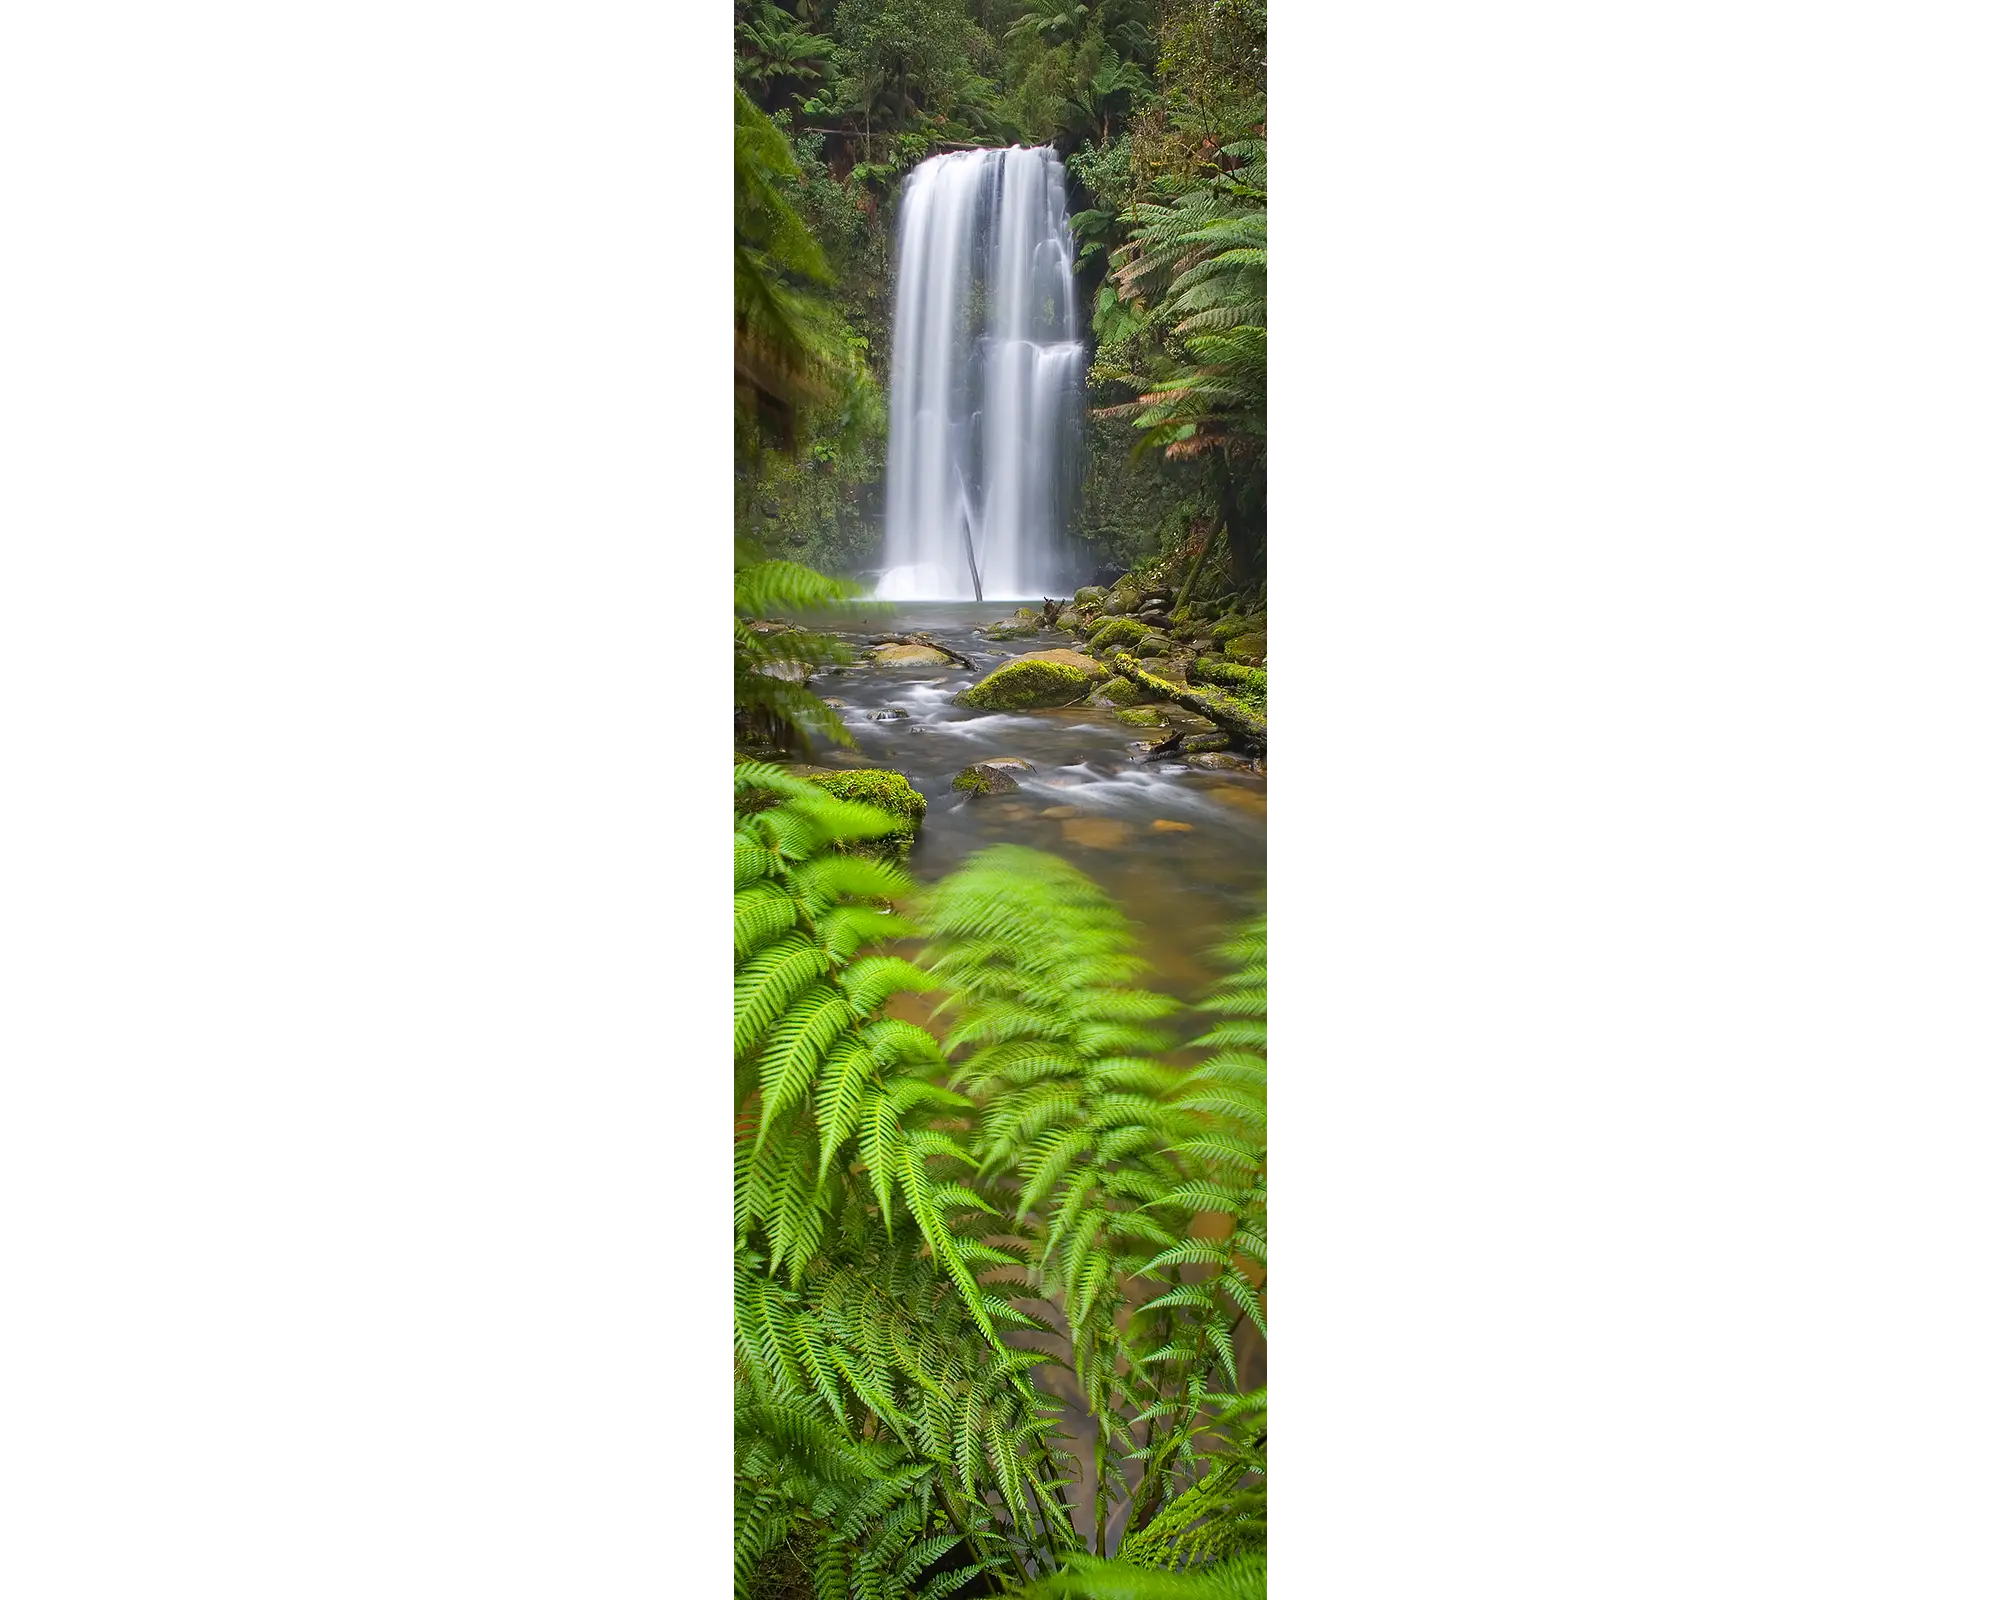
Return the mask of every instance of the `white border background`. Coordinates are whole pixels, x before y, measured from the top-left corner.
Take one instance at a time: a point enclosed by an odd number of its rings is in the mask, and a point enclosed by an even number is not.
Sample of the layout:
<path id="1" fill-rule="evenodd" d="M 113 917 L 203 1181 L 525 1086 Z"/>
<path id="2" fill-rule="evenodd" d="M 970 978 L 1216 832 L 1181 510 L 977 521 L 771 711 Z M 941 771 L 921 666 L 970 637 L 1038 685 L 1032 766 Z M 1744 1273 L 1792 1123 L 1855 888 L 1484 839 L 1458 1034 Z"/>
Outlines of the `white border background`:
<path id="1" fill-rule="evenodd" d="M 721 894 L 722 647 L 693 644 L 726 583 L 726 20 L 622 4 L 505 10 L 420 1 L 298 12 L 243 5 L 15 7 L 0 26 L 0 562 L 0 740 L 8 774 L 0 875 L 1 1588 L 18 1595 L 710 1595 L 727 1585 L 724 958 L 704 932 Z M 1325 7 L 1276 0 L 1272 76 L 1278 203 L 1272 483 L 1282 750 L 1272 788 L 1279 1253 L 1275 1595 L 1990 1595 L 1999 1579 L 1994 1194 L 1996 305 L 1994 22 L 1975 4 Z"/>

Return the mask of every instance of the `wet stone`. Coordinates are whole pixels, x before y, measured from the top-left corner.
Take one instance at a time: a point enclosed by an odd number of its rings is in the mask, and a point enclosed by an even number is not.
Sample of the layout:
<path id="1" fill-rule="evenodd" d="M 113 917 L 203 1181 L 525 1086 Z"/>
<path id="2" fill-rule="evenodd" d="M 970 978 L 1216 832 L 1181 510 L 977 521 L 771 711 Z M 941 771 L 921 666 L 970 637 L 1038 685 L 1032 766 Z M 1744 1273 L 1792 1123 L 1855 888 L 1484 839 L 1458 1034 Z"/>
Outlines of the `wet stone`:
<path id="1" fill-rule="evenodd" d="M 975 795 L 986 795 L 1016 792 L 1019 786 L 1009 773 L 995 765 L 980 764 L 964 768 L 953 781 L 952 788 Z"/>
<path id="2" fill-rule="evenodd" d="M 1111 850 L 1123 847 L 1129 840 L 1132 831 L 1128 823 L 1117 819 L 1089 817 L 1078 817 L 1062 821 L 1062 834 L 1065 841 L 1089 848 Z"/>

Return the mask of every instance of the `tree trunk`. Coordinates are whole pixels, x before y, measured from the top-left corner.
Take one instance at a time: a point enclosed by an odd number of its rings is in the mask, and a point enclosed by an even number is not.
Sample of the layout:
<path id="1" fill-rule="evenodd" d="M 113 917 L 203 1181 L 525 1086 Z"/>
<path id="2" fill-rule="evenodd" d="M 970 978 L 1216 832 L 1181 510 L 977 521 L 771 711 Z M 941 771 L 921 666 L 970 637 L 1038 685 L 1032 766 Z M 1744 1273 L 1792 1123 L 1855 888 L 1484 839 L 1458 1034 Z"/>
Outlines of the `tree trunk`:
<path id="1" fill-rule="evenodd" d="M 1246 708 L 1225 702 L 1223 698 L 1180 686 L 1146 672 L 1130 654 L 1118 653 L 1111 662 L 1113 669 L 1136 685 L 1213 722 L 1239 744 L 1259 752 L 1265 749 L 1267 738 L 1267 720 Z"/>
<path id="2" fill-rule="evenodd" d="M 1174 608 L 1177 613 L 1186 607 L 1220 533 L 1226 537 L 1226 524 L 1210 527 L 1192 563 Z"/>

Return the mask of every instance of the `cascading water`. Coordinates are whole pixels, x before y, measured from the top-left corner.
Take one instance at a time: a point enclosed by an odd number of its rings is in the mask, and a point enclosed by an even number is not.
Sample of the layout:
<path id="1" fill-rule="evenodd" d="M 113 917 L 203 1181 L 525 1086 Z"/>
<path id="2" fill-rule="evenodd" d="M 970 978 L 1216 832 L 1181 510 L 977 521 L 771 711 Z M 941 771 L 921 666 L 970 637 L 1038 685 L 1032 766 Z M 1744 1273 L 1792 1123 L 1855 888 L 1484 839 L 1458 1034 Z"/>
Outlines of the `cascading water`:
<path id="1" fill-rule="evenodd" d="M 885 566 L 875 594 L 884 599 L 1032 599 L 1065 589 L 1065 538 L 1080 441 L 1084 345 L 1078 336 L 1063 165 L 1052 149 L 966 151 L 930 158 L 909 175 L 902 200 L 892 360 Z"/>

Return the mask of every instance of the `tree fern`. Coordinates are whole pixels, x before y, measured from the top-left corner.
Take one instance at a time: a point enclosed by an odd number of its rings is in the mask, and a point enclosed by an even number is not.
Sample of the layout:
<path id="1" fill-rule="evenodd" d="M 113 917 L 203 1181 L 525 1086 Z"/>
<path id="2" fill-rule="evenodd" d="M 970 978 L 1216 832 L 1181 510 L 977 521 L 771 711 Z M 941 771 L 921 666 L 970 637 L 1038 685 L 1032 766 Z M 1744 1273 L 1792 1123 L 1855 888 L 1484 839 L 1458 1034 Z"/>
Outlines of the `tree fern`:
<path id="1" fill-rule="evenodd" d="M 738 1065 L 736 1354 L 741 1428 L 782 1434 L 738 1461 L 738 1582 L 789 1538 L 812 1542 L 816 1582 L 891 1597 L 952 1591 L 1003 1565 L 1023 1577 L 1075 1546 L 1066 1518 L 1050 1511 L 1059 1445 L 1028 1371 L 1042 1356 L 1006 1346 L 998 1330 L 1021 1322 L 1010 1302 L 978 1281 L 992 1251 L 979 1241 L 991 1204 L 961 1181 L 976 1161 L 961 1132 L 971 1101 L 947 1086 L 945 1057 L 931 1033 L 883 1012 L 897 997 L 936 986 L 921 967 L 866 946 L 913 931 L 892 908 L 910 889 L 899 868 L 841 853 L 896 826 L 898 819 L 835 799 L 774 767 L 738 765 L 735 1059 Z M 889 1490 L 860 1493 L 841 1475 L 859 1461 Z"/>
<path id="2" fill-rule="evenodd" d="M 1204 1037 L 1210 1055 L 1190 1068 L 1167 1061 L 1173 1003 L 1134 984 L 1144 971 L 1129 923 L 1095 884 L 1069 864 L 1012 846 L 985 851 L 935 889 L 924 907 L 931 970 L 948 987 L 953 1083 L 976 1098 L 979 1179 L 1012 1221 L 1010 1277 L 1059 1307 L 1069 1366 L 1098 1430 L 1090 1476 L 1092 1543 L 1102 1552 L 1112 1504 L 1130 1498 L 1133 1531 L 1215 1469 L 1219 1403 L 1236 1382 L 1234 1338 L 1242 1317 L 1263 1329 L 1258 1283 L 1246 1274 L 1238 1246 L 1250 1250 L 1249 1271 L 1262 1272 L 1261 1213 L 1250 1196 L 1261 1182 L 1262 1058 Z M 1239 1010 L 1262 980 L 1255 930 L 1223 952 L 1236 968 L 1207 1003 Z M 1255 1215 L 1221 1242 L 1190 1237 L 1197 1214 L 1231 1208 Z M 1247 1173 L 1213 1159 L 1216 1140 L 1249 1158 Z M 1140 1467 L 1136 1487 L 1108 1454 L 1108 1441 Z M 1170 1287 L 1136 1299 L 1128 1292 L 1149 1277 Z"/>
<path id="3" fill-rule="evenodd" d="M 736 550 L 734 612 L 734 696 L 738 740 L 773 753 L 803 754 L 815 733 L 849 748 L 854 743 L 834 710 L 804 685 L 814 667 L 850 660 L 846 647 L 829 635 L 771 619 L 809 615 L 857 624 L 873 617 L 877 609 L 854 599 L 859 586 L 823 575 L 790 561 L 768 559 L 741 543 Z"/>

